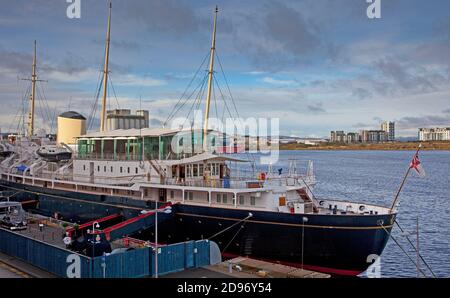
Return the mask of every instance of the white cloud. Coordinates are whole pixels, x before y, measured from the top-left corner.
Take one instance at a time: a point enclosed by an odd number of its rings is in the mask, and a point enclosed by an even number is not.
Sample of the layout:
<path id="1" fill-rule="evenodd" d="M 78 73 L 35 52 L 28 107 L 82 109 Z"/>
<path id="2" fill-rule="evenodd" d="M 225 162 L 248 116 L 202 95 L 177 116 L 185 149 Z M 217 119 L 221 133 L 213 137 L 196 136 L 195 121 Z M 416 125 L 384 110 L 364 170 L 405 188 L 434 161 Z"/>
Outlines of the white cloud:
<path id="1" fill-rule="evenodd" d="M 86 69 L 74 72 L 66 72 L 58 70 L 52 70 L 45 73 L 45 77 L 52 81 L 56 81 L 65 83 L 76 82 L 87 82 L 96 83 L 100 75 L 102 75 L 100 70 L 92 68 L 88 68 Z M 115 85 L 122 86 L 136 86 L 151 87 L 165 85 L 166 81 L 158 79 L 153 78 L 149 76 L 141 76 L 133 74 L 116 74 L 111 77 Z"/>
<path id="2" fill-rule="evenodd" d="M 263 82 L 274 85 L 281 85 L 286 86 L 291 85 L 295 85 L 298 83 L 294 80 L 288 80 L 278 79 L 271 77 L 264 77 L 262 80 Z"/>
<path id="3" fill-rule="evenodd" d="M 252 71 L 246 72 L 243 74 L 256 75 L 262 75 L 268 73 L 265 71 L 259 71 L 256 70 Z"/>
<path id="4" fill-rule="evenodd" d="M 153 78 L 148 76 L 142 77 L 132 74 L 125 74 L 127 75 L 122 75 L 117 78 L 114 83 L 117 85 L 126 86 L 142 86 L 149 87 L 165 85 L 166 81 Z"/>
<path id="5" fill-rule="evenodd" d="M 87 69 L 76 72 L 66 72 L 58 70 L 53 70 L 46 72 L 44 76 L 48 79 L 52 81 L 56 81 L 65 83 L 76 82 L 85 82 L 90 81 L 96 83 L 99 76 L 99 70 L 91 68 Z"/>

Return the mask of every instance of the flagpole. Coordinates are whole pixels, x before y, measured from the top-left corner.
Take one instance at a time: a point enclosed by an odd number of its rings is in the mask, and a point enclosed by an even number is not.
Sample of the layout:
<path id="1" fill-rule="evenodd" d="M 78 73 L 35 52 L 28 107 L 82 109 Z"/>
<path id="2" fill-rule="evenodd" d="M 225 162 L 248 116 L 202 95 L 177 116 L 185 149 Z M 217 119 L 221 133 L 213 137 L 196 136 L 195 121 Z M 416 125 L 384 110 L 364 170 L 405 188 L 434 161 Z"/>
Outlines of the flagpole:
<path id="1" fill-rule="evenodd" d="M 392 204 L 390 209 L 390 213 L 392 213 L 393 209 L 394 209 L 396 204 L 397 204 L 399 197 L 399 195 L 402 189 L 409 174 L 411 170 L 411 163 L 406 173 L 398 190 Z M 421 147 L 421 144 L 419 144 L 419 145 L 414 156 L 416 156 L 418 153 Z"/>

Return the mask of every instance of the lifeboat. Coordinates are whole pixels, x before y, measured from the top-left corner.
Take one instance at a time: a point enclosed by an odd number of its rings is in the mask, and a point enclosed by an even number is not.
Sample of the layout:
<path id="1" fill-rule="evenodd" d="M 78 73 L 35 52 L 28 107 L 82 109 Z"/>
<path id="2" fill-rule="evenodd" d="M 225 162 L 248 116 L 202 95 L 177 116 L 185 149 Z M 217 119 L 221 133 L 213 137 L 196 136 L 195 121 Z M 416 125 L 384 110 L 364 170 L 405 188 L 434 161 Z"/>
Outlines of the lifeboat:
<path id="1" fill-rule="evenodd" d="M 48 145 L 44 146 L 41 146 L 36 152 L 40 157 L 47 161 L 56 162 L 62 161 L 65 160 L 70 160 L 72 156 L 72 152 L 65 148 L 56 146 L 57 145 Z"/>

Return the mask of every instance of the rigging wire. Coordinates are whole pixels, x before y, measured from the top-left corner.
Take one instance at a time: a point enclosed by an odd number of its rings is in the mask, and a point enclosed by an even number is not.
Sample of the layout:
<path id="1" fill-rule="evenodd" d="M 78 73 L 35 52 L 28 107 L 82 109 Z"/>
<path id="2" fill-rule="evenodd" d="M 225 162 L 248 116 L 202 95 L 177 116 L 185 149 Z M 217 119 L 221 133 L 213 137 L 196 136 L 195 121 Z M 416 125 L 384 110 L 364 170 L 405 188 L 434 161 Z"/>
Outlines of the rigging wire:
<path id="1" fill-rule="evenodd" d="M 14 124 L 17 117 L 20 113 L 21 107 L 22 104 L 17 108 L 17 109 L 12 121 L 9 125 L 8 130 L 8 132 L 11 132 L 12 125 Z M 20 91 L 19 80 L 19 76 L 17 79 L 17 87 Z M 23 96 L 22 94 L 21 101 L 22 103 L 23 98 Z"/>
<path id="2" fill-rule="evenodd" d="M 97 111 L 98 106 L 98 102 L 102 86 L 103 86 L 104 74 L 105 59 L 104 59 L 106 55 L 106 44 L 104 50 L 104 56 L 103 54 L 102 59 L 98 65 L 102 65 L 102 69 L 100 70 L 98 75 L 97 84 L 94 95 L 94 101 L 91 107 L 88 119 L 88 123 L 87 128 L 89 130 L 91 129 L 95 120 L 95 116 Z"/>
<path id="3" fill-rule="evenodd" d="M 205 79 L 196 95 L 193 103 L 184 121 L 182 126 L 184 127 L 185 123 L 189 120 L 189 118 L 192 111 L 193 117 L 191 118 L 193 118 L 192 122 L 190 126 L 192 126 L 189 128 L 193 129 L 194 127 L 194 123 L 196 112 L 196 111 L 198 108 L 202 99 L 204 92 L 204 88 L 206 81 Z"/>
<path id="4" fill-rule="evenodd" d="M 38 109 L 36 110 L 39 110 L 41 119 L 42 119 L 42 122 L 45 123 L 45 113 L 43 108 L 42 107 L 42 101 L 39 96 L 39 92 L 37 92 L 37 98 L 36 102 L 38 103 Z"/>
<path id="5" fill-rule="evenodd" d="M 42 87 L 39 86 L 39 84 L 36 84 L 37 96 L 38 101 L 42 119 L 43 123 L 43 126 L 46 125 L 51 129 L 50 124 L 49 126 L 48 121 L 51 121 L 50 110 L 50 109 L 43 96 L 41 92 Z"/>
<path id="6" fill-rule="evenodd" d="M 98 102 L 98 98 L 100 90 L 102 84 L 102 80 L 100 77 L 100 73 L 99 71 L 99 76 L 97 81 L 94 96 L 94 100 L 92 104 L 89 112 L 87 126 L 88 130 L 90 129 L 91 125 L 92 117 L 94 112 L 95 106 L 96 106 Z"/>
<path id="7" fill-rule="evenodd" d="M 177 109 L 168 121 L 166 121 L 164 125 L 169 121 L 173 119 L 176 114 L 183 108 L 188 101 L 192 99 L 192 97 L 196 92 L 198 88 L 202 88 L 204 83 L 205 83 L 204 81 L 206 77 L 206 75 L 200 82 L 200 84 L 189 94 L 181 105 L 179 105 Z M 195 100 L 194 103 L 195 105 Z"/>
<path id="8" fill-rule="evenodd" d="M 115 89 L 111 79 L 111 77 L 109 77 L 109 81 L 113 91 L 113 94 L 116 100 L 117 108 L 118 109 L 120 109 L 119 100 L 118 102 L 118 97 L 117 97 Z"/>
<path id="9" fill-rule="evenodd" d="M 23 133 L 25 136 L 25 128 L 26 106 L 28 102 L 28 99 L 30 95 L 31 91 L 31 83 L 30 85 L 29 92 L 27 93 L 25 98 L 23 98 L 21 107 L 22 111 L 21 116 L 19 120 L 19 124 L 17 128 L 17 130 L 19 133 Z"/>
<path id="10" fill-rule="evenodd" d="M 217 80 L 215 76 L 213 76 L 214 82 L 215 82 L 217 86 L 222 99 L 230 117 L 231 118 L 233 118 L 233 116 L 226 102 L 225 98 L 221 89 Z M 222 117 L 222 121 L 224 118 L 224 114 Z"/>
<path id="11" fill-rule="evenodd" d="M 106 93 L 106 98 L 107 110 L 111 110 L 111 101 L 109 99 L 110 95 L 109 88 L 107 88 Z"/>
<path id="12" fill-rule="evenodd" d="M 217 52 L 216 50 L 216 54 L 217 60 L 218 60 L 222 75 L 223 75 L 225 83 L 226 83 L 227 89 L 233 104 L 235 110 L 238 117 L 240 118 L 239 112 L 236 105 L 234 98 L 231 92 L 231 90 L 229 86 L 228 81 L 223 68 L 222 65 L 221 61 Z"/>
<path id="13" fill-rule="evenodd" d="M 22 100 L 22 108 L 21 106 L 22 111 L 21 115 L 17 129 L 18 133 L 22 133 L 25 134 L 25 129 L 26 125 L 25 121 L 26 113 L 27 108 L 26 107 L 31 94 L 31 83 L 30 83 L 24 98 Z"/>
<path id="14" fill-rule="evenodd" d="M 191 94 L 187 99 L 185 103 L 189 100 L 197 89 L 198 89 L 197 95 L 196 95 L 193 103 L 186 117 L 184 122 L 183 122 L 182 126 L 184 126 L 186 122 L 189 118 L 190 114 L 200 97 L 200 93 L 203 93 L 202 90 L 206 84 L 207 76 L 206 74 L 203 79 L 199 85 Z M 182 108 L 182 107 L 183 106 L 179 107 Z"/>
<path id="15" fill-rule="evenodd" d="M 52 110 L 49 105 L 48 100 L 45 94 L 44 84 L 41 84 L 41 91 L 44 99 L 47 106 L 48 111 L 50 119 L 51 119 L 50 129 L 50 133 L 54 132 L 54 126 L 56 117 L 57 109 L 57 105 L 55 104 L 52 113 Z"/>
<path id="16" fill-rule="evenodd" d="M 176 109 L 178 105 L 186 94 L 192 84 L 200 71 L 202 68 L 207 58 L 210 54 L 209 51 L 205 56 L 202 62 L 187 86 L 176 104 L 175 105 L 174 107 L 165 121 L 164 120 L 163 126 L 165 126 L 169 120 L 170 121 L 174 117 L 173 113 L 177 114 L 176 113 L 180 110 L 178 108 L 175 112 L 175 108 Z"/>
<path id="17" fill-rule="evenodd" d="M 55 120 L 57 115 L 58 109 L 58 105 L 56 104 L 55 103 L 52 114 L 51 128 L 51 132 L 55 132 L 56 134 L 55 127 Z"/>
<path id="18" fill-rule="evenodd" d="M 45 108 L 43 101 L 43 96 L 42 96 L 39 84 L 36 84 L 36 90 L 37 100 L 40 101 L 40 105 L 42 110 L 41 113 L 43 115 L 48 118 L 45 119 L 48 120 L 51 118 L 49 117 L 48 116 L 48 112 Z"/>
<path id="19" fill-rule="evenodd" d="M 96 111 L 98 106 L 98 102 L 102 86 L 103 86 L 103 76 L 101 76 L 101 72 L 99 72 L 99 76 L 98 80 L 96 93 L 94 96 L 95 99 L 93 104 L 91 108 L 91 111 L 88 122 L 88 129 L 89 131 L 92 127 L 95 117 Z"/>
<path id="20" fill-rule="evenodd" d="M 16 129 L 18 134 L 19 133 L 21 128 L 21 123 L 23 119 L 24 109 L 26 99 L 29 93 L 31 88 L 31 84 L 27 84 L 28 86 L 25 90 L 24 88 L 24 92 L 22 95 L 21 101 L 19 107 L 18 107 L 15 115 L 12 122 L 10 124 L 8 128 L 9 133 L 12 129 L 14 124 L 15 124 L 17 118 L 17 124 Z"/>
<path id="21" fill-rule="evenodd" d="M 233 95 L 232 95 L 230 87 L 228 83 L 228 80 L 225 74 L 220 58 L 216 49 L 215 53 L 216 53 L 217 60 L 219 63 L 222 75 L 226 84 L 228 92 L 232 101 L 233 105 L 239 120 L 240 120 L 241 124 L 242 125 L 243 125 L 242 120 L 239 114 Z M 256 162 L 255 157 L 251 154 L 248 153 L 250 152 L 246 152 L 247 157 L 248 156 L 251 156 L 253 162 L 252 165 L 252 171 L 259 170 L 258 164 L 257 166 Z"/>
<path id="22" fill-rule="evenodd" d="M 218 109 L 217 104 L 216 93 L 215 88 L 212 88 L 213 94 L 214 105 L 215 111 L 216 119 L 219 119 L 218 114 Z"/>
<path id="23" fill-rule="evenodd" d="M 193 115 L 193 119 L 195 119 L 197 114 L 200 112 L 200 105 L 202 102 L 205 95 L 206 88 L 206 84 L 204 84 L 204 88 L 200 90 L 198 97 L 197 104 L 194 111 Z M 201 115 L 200 116 L 201 118 Z"/>

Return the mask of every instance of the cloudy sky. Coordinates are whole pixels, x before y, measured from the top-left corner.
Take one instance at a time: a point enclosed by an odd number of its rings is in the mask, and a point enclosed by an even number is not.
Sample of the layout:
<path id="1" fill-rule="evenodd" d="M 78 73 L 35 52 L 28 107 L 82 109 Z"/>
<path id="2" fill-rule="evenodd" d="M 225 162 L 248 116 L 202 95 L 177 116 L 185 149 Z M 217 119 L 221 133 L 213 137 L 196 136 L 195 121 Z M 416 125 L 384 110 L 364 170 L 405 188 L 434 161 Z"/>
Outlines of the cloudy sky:
<path id="1" fill-rule="evenodd" d="M 382 0 L 381 19 L 368 19 L 366 14 L 367 4 L 365 0 L 305 0 L 301 1 L 227 0 L 113 0 L 110 67 L 112 87 L 109 92 L 109 106 L 136 109 L 140 107 L 150 110 L 152 126 L 159 126 L 165 121 L 209 51 L 213 8 L 218 3 L 217 52 L 241 117 L 280 117 L 281 134 L 300 136 L 328 136 L 331 129 L 353 130 L 377 128 L 382 120 L 396 121 L 399 136 L 416 136 L 418 127 L 450 125 L 450 2 L 446 0 Z M 5 131 L 17 129 L 29 82 L 17 79 L 29 76 L 31 69 L 33 40 L 38 42 L 38 78 L 48 81 L 40 84 L 39 92 L 45 100 L 38 100 L 37 109 L 38 126 L 51 129 L 53 116 L 68 109 L 77 110 L 88 118 L 95 102 L 99 74 L 103 64 L 107 11 L 107 1 L 81 0 L 81 19 L 69 19 L 66 15 L 67 4 L 65 0 L 0 0 L 0 99 L 3 107 L 0 111 L 0 127 Z M 217 62 L 216 75 L 219 87 L 215 89 L 215 103 L 232 105 L 225 80 Z M 192 84 L 193 96 L 179 114 L 187 113 L 195 102 L 196 87 L 201 85 L 207 67 L 203 66 Z"/>

